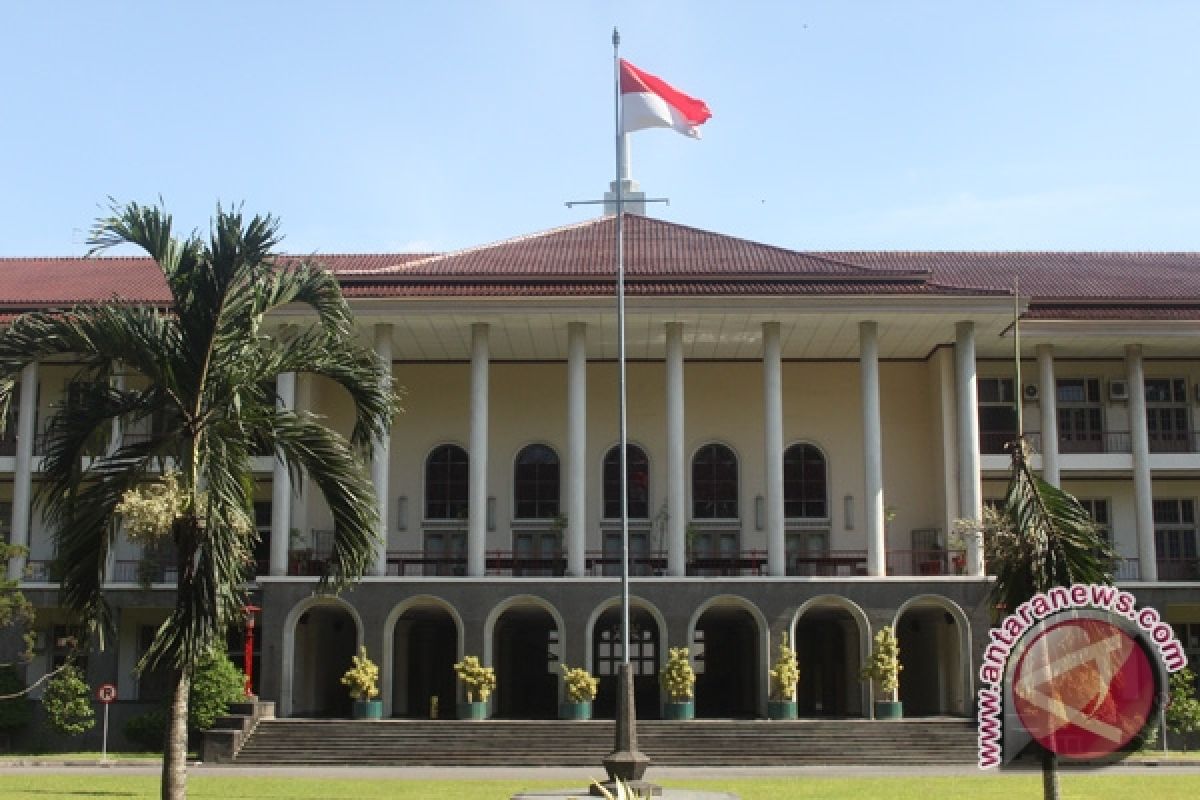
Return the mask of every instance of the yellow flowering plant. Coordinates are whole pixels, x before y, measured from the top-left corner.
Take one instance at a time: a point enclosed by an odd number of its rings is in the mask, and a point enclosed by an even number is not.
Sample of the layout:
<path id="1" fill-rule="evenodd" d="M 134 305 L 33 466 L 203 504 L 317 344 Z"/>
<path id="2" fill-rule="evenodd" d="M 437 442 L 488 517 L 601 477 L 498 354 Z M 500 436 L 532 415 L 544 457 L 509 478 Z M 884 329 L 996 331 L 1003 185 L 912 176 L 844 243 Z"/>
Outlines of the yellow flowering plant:
<path id="1" fill-rule="evenodd" d="M 572 668 L 564 664 L 562 667 L 567 695 L 570 701 L 574 703 L 586 703 L 594 700 L 598 689 L 598 679 L 582 668 Z"/>
<path id="2" fill-rule="evenodd" d="M 341 683 L 347 687 L 352 698 L 361 702 L 370 700 L 380 693 L 378 688 L 379 668 L 369 659 L 365 646 L 360 646 L 359 653 L 352 657 L 352 665 L 341 678 Z"/>
<path id="3" fill-rule="evenodd" d="M 481 702 L 487 702 L 491 693 L 495 690 L 497 683 L 494 669 L 490 667 L 484 667 L 476 656 L 466 656 L 463 660 L 453 665 L 458 678 L 465 686 L 467 703 L 473 702 L 476 694 Z"/>
<path id="4" fill-rule="evenodd" d="M 688 647 L 669 648 L 667 663 L 661 673 L 661 681 L 672 702 L 685 702 L 691 700 L 694 695 L 695 673 L 690 663 L 690 656 Z"/>

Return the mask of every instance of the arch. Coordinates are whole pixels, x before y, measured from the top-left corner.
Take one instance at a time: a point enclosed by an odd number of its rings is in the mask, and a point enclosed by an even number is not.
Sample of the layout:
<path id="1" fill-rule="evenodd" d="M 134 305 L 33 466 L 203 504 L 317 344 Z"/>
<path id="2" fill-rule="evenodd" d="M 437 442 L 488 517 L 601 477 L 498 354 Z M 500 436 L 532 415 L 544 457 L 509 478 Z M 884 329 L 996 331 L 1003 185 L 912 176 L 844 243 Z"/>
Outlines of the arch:
<path id="1" fill-rule="evenodd" d="M 801 675 L 797 693 L 801 715 L 870 716 L 871 686 L 859 678 L 859 671 L 869 657 L 872 633 L 869 619 L 861 607 L 842 595 L 824 594 L 807 599 L 796 611 L 791 622 L 791 640 L 799 658 Z M 847 622 L 852 623 L 857 631 L 857 637 L 847 630 Z M 803 618 L 816 612 L 808 621 Z"/>
<path id="2" fill-rule="evenodd" d="M 456 630 L 455 659 L 460 661 L 464 654 L 464 630 L 461 616 L 455 607 L 443 598 L 428 594 L 422 594 L 405 599 L 391 610 L 385 620 L 383 628 L 383 643 L 380 685 L 384 716 L 391 716 L 397 712 L 395 691 L 396 653 L 396 641 L 395 632 L 397 624 L 408 611 L 421 608 L 436 608 L 449 616 Z M 440 717 L 453 718 L 457 691 L 448 696 L 440 698 Z"/>
<path id="3" fill-rule="evenodd" d="M 690 470 L 691 519 L 731 520 L 740 518 L 740 460 L 735 450 L 729 445 L 719 441 L 709 441 L 696 448 L 689 462 Z"/>
<path id="4" fill-rule="evenodd" d="M 696 716 L 766 716 L 769 639 L 769 625 L 761 610 L 751 601 L 739 595 L 723 594 L 708 599 L 693 612 L 688 625 L 687 640 L 694 662 L 703 661 L 702 665 L 697 664 Z M 704 654 L 699 653 L 698 629 L 703 632 Z M 706 616 L 712 614 L 711 624 L 703 624 Z M 747 631 L 744 627 L 748 619 L 754 629 Z"/>
<path id="5" fill-rule="evenodd" d="M 552 603 L 536 595 L 524 594 L 509 597 L 494 606 L 488 614 L 484 626 L 484 664 L 496 668 L 498 685 L 494 700 L 495 716 L 555 718 L 561 694 L 561 670 L 557 668 L 541 673 L 536 667 L 537 659 L 556 660 L 559 665 L 566 650 L 566 629 L 561 614 Z M 517 618 L 509 628 L 504 618 L 511 612 L 524 612 L 525 619 Z M 551 623 L 537 619 L 538 612 L 547 616 Z"/>
<path id="6" fill-rule="evenodd" d="M 627 482 L 629 486 L 629 518 L 634 519 L 649 519 L 650 515 L 650 463 L 645 448 L 638 444 L 629 441 L 627 454 L 630 467 Z M 619 443 L 606 450 L 602 463 L 602 518 L 607 519 L 616 519 L 620 517 Z"/>
<path id="7" fill-rule="evenodd" d="M 424 463 L 423 515 L 425 519 L 455 519 L 466 516 L 469 488 L 469 454 L 465 447 L 453 442 L 437 444 L 427 453 Z"/>
<path id="8" fill-rule="evenodd" d="M 351 654 L 365 643 L 364 627 L 360 615 L 352 605 L 340 597 L 313 595 L 298 602 L 286 615 L 283 626 L 281 691 L 280 696 L 280 716 L 290 716 L 296 712 L 295 694 L 298 689 L 296 679 L 297 663 L 306 668 L 308 662 L 316 662 L 316 659 L 298 659 L 296 651 L 297 628 L 306 613 L 324 608 L 331 609 L 347 614 L 353 620 L 355 631 L 355 640 L 351 648 Z M 349 664 L 347 658 L 347 664 L 341 667 L 335 664 L 330 667 L 339 678 Z M 304 674 L 302 682 L 311 685 L 317 677 Z M 318 663 L 333 663 L 330 659 Z M 313 709 L 299 709 L 305 711 Z"/>
<path id="9" fill-rule="evenodd" d="M 513 485 L 513 517 L 517 519 L 552 519 L 560 514 L 561 460 L 555 448 L 548 444 L 532 443 L 521 448 L 514 458 Z"/>
<path id="10" fill-rule="evenodd" d="M 899 607 L 893 619 L 892 626 L 900 642 L 900 657 L 903 668 L 900 678 L 900 696 L 905 705 L 905 716 L 927 716 L 947 714 L 967 715 L 973 688 L 973 674 L 970 621 L 962 608 L 952 600 L 942 595 L 928 593 L 911 597 Z"/>
<path id="11" fill-rule="evenodd" d="M 831 516 L 829 500 L 829 477 L 828 458 L 821 446 L 806 440 L 799 440 L 789 445 L 783 453 L 785 519 L 827 519 Z M 814 472 L 819 463 L 819 480 Z"/>
<path id="12" fill-rule="evenodd" d="M 634 683 L 636 715 L 640 719 L 656 719 L 661 711 L 662 693 L 657 674 L 666 658 L 666 645 L 669 640 L 666 620 L 657 606 L 641 597 L 631 596 L 631 629 L 636 625 L 639 612 L 652 622 L 656 630 L 649 643 L 653 648 L 654 667 L 652 672 L 641 670 L 634 672 Z M 596 628 L 602 618 L 614 611 L 619 613 L 621 597 L 614 596 L 598 604 L 591 612 L 585 625 L 585 667 L 600 679 L 600 685 L 597 700 L 596 716 L 607 716 L 603 711 L 612 699 L 611 694 L 615 689 L 615 676 L 604 676 L 598 666 L 597 637 Z M 646 655 L 644 643 L 640 655 Z"/>

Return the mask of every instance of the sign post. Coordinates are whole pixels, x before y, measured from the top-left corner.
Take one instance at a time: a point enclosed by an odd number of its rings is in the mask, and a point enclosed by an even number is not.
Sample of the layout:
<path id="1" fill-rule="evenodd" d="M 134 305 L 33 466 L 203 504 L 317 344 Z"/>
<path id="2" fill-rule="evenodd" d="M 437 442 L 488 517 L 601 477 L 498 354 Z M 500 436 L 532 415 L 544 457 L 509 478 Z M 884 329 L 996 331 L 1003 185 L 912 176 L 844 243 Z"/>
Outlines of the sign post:
<path id="1" fill-rule="evenodd" d="M 96 691 L 96 696 L 98 700 L 103 706 L 104 711 L 103 718 L 102 748 L 101 763 L 107 763 L 107 748 L 109 713 L 109 705 L 117 699 L 117 687 L 110 683 L 100 684 Z"/>

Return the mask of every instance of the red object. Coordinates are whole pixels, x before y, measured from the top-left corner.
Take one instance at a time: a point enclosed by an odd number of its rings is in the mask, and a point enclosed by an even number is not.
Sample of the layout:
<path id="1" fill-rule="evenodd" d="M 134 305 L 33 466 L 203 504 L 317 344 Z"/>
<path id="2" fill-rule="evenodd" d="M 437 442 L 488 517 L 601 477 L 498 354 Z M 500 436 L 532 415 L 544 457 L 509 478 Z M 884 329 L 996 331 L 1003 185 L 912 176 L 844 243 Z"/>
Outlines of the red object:
<path id="1" fill-rule="evenodd" d="M 245 677 L 244 692 L 247 697 L 252 696 L 254 635 L 255 627 L 255 613 L 260 612 L 262 608 L 252 605 L 248 605 L 244 607 L 246 614 L 244 648 L 244 667 Z"/>
<path id="2" fill-rule="evenodd" d="M 1042 746 L 1064 758 L 1095 759 L 1121 752 L 1142 729 L 1153 712 L 1156 693 L 1151 663 L 1144 647 L 1116 624 L 1093 618 L 1072 619 L 1051 626 L 1032 640 L 1021 655 L 1013 675 L 1014 706 L 1021 723 Z"/>
<path id="3" fill-rule="evenodd" d="M 707 121 L 713 115 L 704 101 L 685 94 L 656 76 L 641 70 L 622 58 L 620 64 L 620 89 L 622 104 L 622 121 L 623 133 L 653 127 L 666 127 L 696 138 L 700 137 L 696 127 Z"/>
<path id="4" fill-rule="evenodd" d="M 118 696 L 117 692 L 117 688 L 114 684 L 106 683 L 97 687 L 96 694 L 97 700 L 101 703 L 106 705 L 110 704 L 116 700 Z"/>

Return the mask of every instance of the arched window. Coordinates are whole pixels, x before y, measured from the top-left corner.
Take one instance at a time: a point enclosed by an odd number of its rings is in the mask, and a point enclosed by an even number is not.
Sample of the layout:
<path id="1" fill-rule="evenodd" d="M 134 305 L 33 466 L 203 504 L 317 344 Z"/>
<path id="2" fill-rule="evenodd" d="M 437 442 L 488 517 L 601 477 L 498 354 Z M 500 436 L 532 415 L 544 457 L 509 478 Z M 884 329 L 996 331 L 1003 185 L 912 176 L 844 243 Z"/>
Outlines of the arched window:
<path id="1" fill-rule="evenodd" d="M 738 517 L 738 472 L 737 459 L 731 448 L 716 443 L 702 446 L 694 456 L 692 466 L 692 487 L 693 519 L 733 519 Z"/>
<path id="2" fill-rule="evenodd" d="M 645 452 L 637 445 L 627 444 L 627 455 L 628 516 L 632 519 L 648 519 L 648 462 Z M 604 516 L 607 520 L 620 518 L 620 447 L 618 445 L 611 448 L 605 457 L 603 467 L 603 490 Z"/>
<path id="3" fill-rule="evenodd" d="M 827 491 L 827 473 L 825 457 L 821 450 L 814 445 L 801 443 L 793 445 L 786 450 L 784 456 L 784 494 L 785 516 L 789 518 L 828 518 Z"/>
<path id="4" fill-rule="evenodd" d="M 457 519 L 466 517 L 468 510 L 468 482 L 469 468 L 468 455 L 465 449 L 457 445 L 447 444 L 436 447 L 427 458 L 425 473 L 425 518 L 430 519 Z"/>
<path id="5" fill-rule="evenodd" d="M 554 450 L 546 445 L 534 444 L 523 448 L 516 457 L 514 483 L 515 517 L 519 519 L 533 519 L 554 518 L 559 514 L 560 464 L 558 456 Z"/>

